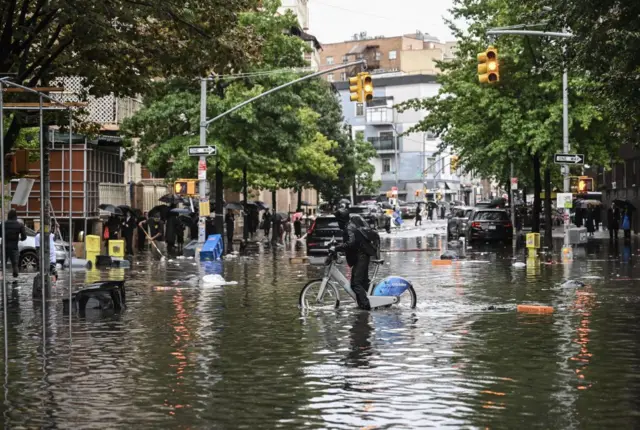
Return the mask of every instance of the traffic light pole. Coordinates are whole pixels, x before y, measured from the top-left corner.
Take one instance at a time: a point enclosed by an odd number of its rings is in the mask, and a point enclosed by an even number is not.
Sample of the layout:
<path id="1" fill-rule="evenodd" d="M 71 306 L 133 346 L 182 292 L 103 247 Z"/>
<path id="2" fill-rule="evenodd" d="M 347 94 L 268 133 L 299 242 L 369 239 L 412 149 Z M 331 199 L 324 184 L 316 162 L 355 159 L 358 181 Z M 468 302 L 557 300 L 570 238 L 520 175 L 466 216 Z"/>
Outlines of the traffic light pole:
<path id="1" fill-rule="evenodd" d="M 563 71 L 562 81 L 563 119 L 563 150 L 566 155 L 570 152 L 568 119 L 568 71 L 565 63 Z M 487 35 L 513 35 L 536 36 L 542 36 L 560 38 L 569 38 L 574 35 L 566 31 L 560 32 L 552 32 L 529 30 L 499 29 L 491 29 L 487 31 Z M 572 250 L 569 239 L 569 229 L 570 225 L 569 218 L 569 210 L 565 208 L 564 235 L 564 245 L 562 251 L 563 258 L 568 259 L 572 259 Z M 564 181 L 563 186 L 564 193 L 570 193 L 570 187 L 569 166 L 565 164 L 562 168 L 563 177 Z"/>
<path id="2" fill-rule="evenodd" d="M 199 192 L 199 202 L 208 202 L 206 194 L 206 168 L 204 171 L 204 177 L 200 170 L 202 165 L 206 166 L 206 156 L 200 156 L 198 166 Z M 207 79 L 201 79 L 201 101 L 200 112 L 201 120 L 206 118 L 207 92 Z M 198 227 L 198 243 L 204 243 L 206 239 L 206 217 L 202 216 L 202 211 L 198 211 L 200 212 Z M 207 132 L 206 127 L 200 126 L 200 146 L 206 146 L 206 138 Z M 218 233 L 223 237 L 223 231 Z"/>

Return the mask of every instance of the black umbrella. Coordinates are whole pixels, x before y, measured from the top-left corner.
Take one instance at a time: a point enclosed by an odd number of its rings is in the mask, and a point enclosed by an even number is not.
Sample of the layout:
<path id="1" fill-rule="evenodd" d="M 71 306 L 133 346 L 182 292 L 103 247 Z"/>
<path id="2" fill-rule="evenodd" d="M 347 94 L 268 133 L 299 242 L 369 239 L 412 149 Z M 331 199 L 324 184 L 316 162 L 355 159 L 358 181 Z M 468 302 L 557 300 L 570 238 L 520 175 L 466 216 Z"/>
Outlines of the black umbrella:
<path id="1" fill-rule="evenodd" d="M 183 197 L 179 196 L 180 195 L 170 193 L 163 196 L 158 199 L 161 202 L 169 204 L 175 204 L 181 201 L 182 201 Z"/>
<path id="2" fill-rule="evenodd" d="M 620 208 L 626 208 L 633 211 L 634 210 L 636 209 L 634 205 L 628 200 L 615 199 L 614 201 L 613 199 L 613 203 Z"/>
<path id="3" fill-rule="evenodd" d="M 438 207 L 438 205 L 433 201 L 428 201 L 426 204 L 427 208 L 431 207 L 435 209 L 439 208 Z"/>
<path id="4" fill-rule="evenodd" d="M 112 215 L 117 215 L 121 216 L 123 215 L 123 211 L 118 207 L 114 205 L 108 204 L 101 204 L 98 209 L 108 212 Z"/>
<path id="5" fill-rule="evenodd" d="M 122 214 L 126 214 L 127 212 L 133 215 L 135 214 L 133 209 L 129 206 L 125 205 L 118 205 L 120 206 L 116 206 L 124 213 Z"/>
<path id="6" fill-rule="evenodd" d="M 229 210 L 236 210 L 240 211 L 243 210 L 243 207 L 241 203 L 235 202 L 229 202 L 228 204 L 227 202 L 225 207 Z"/>
<path id="7" fill-rule="evenodd" d="M 280 212 L 276 212 L 278 213 L 273 214 L 273 221 L 282 221 L 286 220 L 289 216 L 288 214 Z"/>
<path id="8" fill-rule="evenodd" d="M 166 220 L 168 218 L 169 214 L 171 208 L 169 206 L 165 205 L 158 205 L 153 208 L 149 211 L 148 216 L 149 219 L 153 218 L 157 215 L 159 215 L 162 220 Z"/>
<path id="9" fill-rule="evenodd" d="M 255 206 L 260 210 L 266 210 L 268 207 L 264 202 L 260 201 L 250 201 L 252 202 L 248 202 L 247 205 L 251 205 Z"/>

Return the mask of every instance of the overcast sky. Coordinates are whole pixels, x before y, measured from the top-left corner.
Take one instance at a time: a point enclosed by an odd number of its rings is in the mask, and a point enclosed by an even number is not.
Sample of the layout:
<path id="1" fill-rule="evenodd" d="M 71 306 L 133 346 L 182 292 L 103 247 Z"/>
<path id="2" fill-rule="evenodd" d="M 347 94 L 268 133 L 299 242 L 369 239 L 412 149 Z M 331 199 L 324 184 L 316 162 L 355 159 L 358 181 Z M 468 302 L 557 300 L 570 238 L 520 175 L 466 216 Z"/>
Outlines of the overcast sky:
<path id="1" fill-rule="evenodd" d="M 317 37 L 321 44 L 339 42 L 351 39 L 352 35 L 364 31 L 370 36 L 377 36 L 382 35 L 388 37 L 411 33 L 419 30 L 437 37 L 442 41 L 453 40 L 450 32 L 443 20 L 443 16 L 449 16 L 447 11 L 451 6 L 453 0 L 309 0 L 310 16 L 310 33 Z"/>

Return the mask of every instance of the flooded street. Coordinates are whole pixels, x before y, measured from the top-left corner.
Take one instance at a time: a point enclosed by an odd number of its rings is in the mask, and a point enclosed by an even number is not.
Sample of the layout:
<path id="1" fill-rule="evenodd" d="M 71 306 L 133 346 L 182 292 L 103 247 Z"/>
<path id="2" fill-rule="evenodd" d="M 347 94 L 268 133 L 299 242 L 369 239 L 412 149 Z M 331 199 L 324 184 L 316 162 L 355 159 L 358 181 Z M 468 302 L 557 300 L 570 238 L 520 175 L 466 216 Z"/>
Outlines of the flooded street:
<path id="1" fill-rule="evenodd" d="M 46 342 L 42 338 L 42 307 L 31 300 L 31 276 L 22 274 L 17 286 L 8 286 L 8 363 L 4 366 L 3 428 L 316 428 L 409 428 L 432 427 L 475 428 L 636 428 L 640 423 L 640 297 L 639 245 L 610 247 L 607 240 L 588 245 L 587 255 L 569 265 L 545 264 L 534 267 L 514 267 L 510 247 L 494 246 L 470 250 L 469 259 L 446 266 L 431 266 L 439 251 L 418 251 L 442 246 L 440 237 L 384 238 L 385 265 L 379 276 L 400 275 L 412 280 L 419 300 L 414 311 L 392 309 L 362 313 L 344 295 L 340 310 L 302 313 L 297 306 L 300 290 L 308 280 L 322 277 L 322 266 L 289 263 L 289 258 L 304 252 L 267 248 L 254 256 L 201 265 L 190 259 L 175 259 L 163 263 L 138 255 L 131 269 L 115 269 L 98 272 L 74 272 L 75 288 L 100 279 L 126 279 L 127 310 L 112 315 L 89 310 L 85 318 L 63 316 L 61 297 L 66 294 L 67 273 L 62 272 L 46 320 Z M 554 315 L 517 314 L 515 305 L 526 303 L 554 306 Z M 198 283 L 199 276 L 217 271 L 236 285 L 206 287 Z M 567 279 L 582 280 L 587 286 L 566 289 L 559 285 Z"/>

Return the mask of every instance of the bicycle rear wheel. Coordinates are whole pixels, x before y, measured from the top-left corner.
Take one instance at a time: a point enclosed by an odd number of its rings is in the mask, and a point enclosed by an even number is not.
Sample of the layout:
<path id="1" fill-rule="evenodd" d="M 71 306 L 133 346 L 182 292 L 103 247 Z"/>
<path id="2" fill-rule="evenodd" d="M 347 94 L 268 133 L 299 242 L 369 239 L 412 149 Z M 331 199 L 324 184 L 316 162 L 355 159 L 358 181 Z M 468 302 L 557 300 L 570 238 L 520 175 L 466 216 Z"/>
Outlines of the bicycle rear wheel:
<path id="1" fill-rule="evenodd" d="M 311 281 L 305 285 L 301 291 L 299 299 L 299 307 L 303 309 L 334 309 L 338 308 L 340 303 L 338 290 L 333 283 L 329 282 L 327 284 L 323 295 L 319 301 L 318 296 L 322 283 L 323 279 L 321 279 Z"/>
<path id="2" fill-rule="evenodd" d="M 397 307 L 409 309 L 415 309 L 417 302 L 417 297 L 414 288 L 410 286 L 399 296 L 399 302 L 393 306 Z"/>

